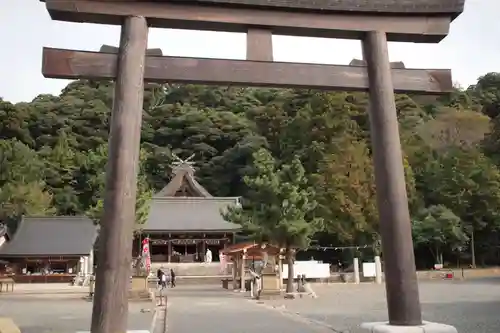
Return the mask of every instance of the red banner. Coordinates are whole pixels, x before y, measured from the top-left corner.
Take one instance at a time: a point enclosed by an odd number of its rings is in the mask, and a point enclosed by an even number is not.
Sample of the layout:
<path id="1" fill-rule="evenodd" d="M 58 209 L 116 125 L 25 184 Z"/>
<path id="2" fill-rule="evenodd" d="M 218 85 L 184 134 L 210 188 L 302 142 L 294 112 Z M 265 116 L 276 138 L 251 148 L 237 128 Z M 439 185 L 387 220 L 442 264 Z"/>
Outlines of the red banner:
<path id="1" fill-rule="evenodd" d="M 226 273 L 227 265 L 227 258 L 225 254 L 224 255 L 222 251 L 219 251 L 220 269 L 221 273 L 225 274 Z"/>
<path id="2" fill-rule="evenodd" d="M 145 238 L 142 242 L 142 254 L 143 260 L 146 270 L 148 273 L 149 274 L 151 267 L 151 260 L 149 244 L 149 238 Z"/>

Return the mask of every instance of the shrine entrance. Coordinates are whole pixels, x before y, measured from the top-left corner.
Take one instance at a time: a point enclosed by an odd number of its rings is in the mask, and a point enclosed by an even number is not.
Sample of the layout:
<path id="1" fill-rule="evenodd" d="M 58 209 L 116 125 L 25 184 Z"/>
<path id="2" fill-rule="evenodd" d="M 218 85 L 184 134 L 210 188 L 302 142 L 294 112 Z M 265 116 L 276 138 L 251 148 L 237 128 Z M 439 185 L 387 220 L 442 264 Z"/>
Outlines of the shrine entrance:
<path id="1" fill-rule="evenodd" d="M 52 19 L 65 21 L 121 25 L 120 47 L 118 53 L 93 52 L 44 48 L 42 71 L 45 77 L 72 79 L 86 78 L 116 80 L 109 144 L 109 155 L 103 225 L 101 229 L 101 247 L 99 261 L 108 263 L 98 267 L 92 322 L 92 333 L 126 332 L 127 302 L 125 290 L 129 277 L 130 247 L 133 229 L 138 156 L 140 139 L 144 81 L 340 90 L 368 91 L 370 98 L 369 112 L 378 206 L 385 266 L 389 324 L 397 326 L 414 326 L 422 324 L 422 320 L 412 243 L 411 230 L 394 92 L 436 94 L 452 91 L 451 74 L 449 70 L 390 68 L 387 41 L 437 43 L 448 34 L 451 21 L 463 11 L 464 0 L 367 1 L 363 0 L 335 1 L 269 0 L 264 1 L 242 0 L 167 0 L 163 1 L 115 0 L 44 0 Z M 247 33 L 247 60 L 205 59 L 178 57 L 146 56 L 148 26 L 168 28 L 236 32 Z M 272 34 L 314 37 L 360 39 L 363 47 L 364 66 L 342 66 L 315 64 L 273 62 Z"/>

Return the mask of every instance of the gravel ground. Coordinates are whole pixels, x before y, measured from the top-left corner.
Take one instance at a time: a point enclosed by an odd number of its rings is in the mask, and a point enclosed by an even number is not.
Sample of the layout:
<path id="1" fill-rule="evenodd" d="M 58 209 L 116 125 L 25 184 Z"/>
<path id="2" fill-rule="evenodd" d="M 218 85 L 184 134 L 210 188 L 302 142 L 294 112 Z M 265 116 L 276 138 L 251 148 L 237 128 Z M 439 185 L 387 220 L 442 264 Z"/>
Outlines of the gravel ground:
<path id="1" fill-rule="evenodd" d="M 477 279 L 479 280 L 421 282 L 419 286 L 424 320 L 447 324 L 455 326 L 459 333 L 496 333 L 500 331 L 500 279 Z M 369 284 L 354 285 L 350 284 L 313 285 L 313 288 L 319 297 L 317 299 L 307 298 L 292 300 L 281 300 L 263 301 L 268 306 L 272 306 L 278 311 L 285 311 L 310 320 L 326 325 L 339 332 L 355 331 L 360 322 L 381 321 L 387 320 L 387 311 L 384 286 Z"/>
<path id="2" fill-rule="evenodd" d="M 53 298 L 45 297 L 33 297 L 32 295 L 14 296 L 0 295 L 0 316 L 7 317 L 11 317 L 20 328 L 23 333 L 46 333 L 50 332 L 63 333 L 73 333 L 77 331 L 86 331 L 90 330 L 90 324 L 92 307 L 92 303 L 84 300 L 78 299 Z M 153 307 L 151 303 L 131 303 L 129 307 L 129 330 L 150 330 L 153 312 L 141 312 L 141 309 Z"/>
<path id="3" fill-rule="evenodd" d="M 191 333 L 199 330 L 205 333 L 250 333 L 285 332 L 289 333 L 320 332 L 359 332 L 359 323 L 366 322 L 387 320 L 387 311 L 385 299 L 385 289 L 383 285 L 367 284 L 356 285 L 350 284 L 313 285 L 319 297 L 315 299 L 308 297 L 292 300 L 278 299 L 274 300 L 252 301 L 239 293 L 229 292 L 222 292 L 214 286 L 204 288 L 187 286 L 174 290 L 168 289 L 169 305 L 167 319 L 168 332 L 177 333 Z M 460 333 L 496 333 L 500 331 L 500 279 L 481 279 L 483 280 L 420 282 L 420 291 L 424 320 L 448 324 L 456 327 Z"/>
<path id="4" fill-rule="evenodd" d="M 255 333 L 354 332 L 361 322 L 387 320 L 384 286 L 372 284 L 331 284 L 312 286 L 319 297 L 314 299 L 308 297 L 292 300 L 277 299 L 258 302 L 249 299 L 243 294 L 221 290 L 219 286 L 183 286 L 173 289 L 167 289 L 168 305 L 166 328 L 169 333 L 190 333 L 199 331 L 205 333 Z M 500 331 L 500 278 L 479 280 L 420 282 L 420 290 L 424 320 L 454 325 L 460 333 L 496 333 Z M 30 295 L 9 296 L 0 294 L 0 315 L 12 317 L 25 333 L 42 333 L 49 332 L 66 333 L 89 329 L 91 309 L 91 303 L 76 299 L 37 298 Z M 130 303 L 129 330 L 150 330 L 153 312 L 141 313 L 142 308 L 151 308 L 151 303 Z M 161 329 L 164 325 L 162 318 L 158 318 L 155 333 L 166 333 Z"/>

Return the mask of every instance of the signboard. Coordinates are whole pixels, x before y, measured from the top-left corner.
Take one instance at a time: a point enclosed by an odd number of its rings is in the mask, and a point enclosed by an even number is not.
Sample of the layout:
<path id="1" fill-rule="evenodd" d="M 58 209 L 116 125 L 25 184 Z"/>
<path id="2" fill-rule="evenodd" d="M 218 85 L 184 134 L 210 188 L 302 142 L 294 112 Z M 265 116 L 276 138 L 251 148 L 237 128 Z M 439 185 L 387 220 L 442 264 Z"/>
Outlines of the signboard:
<path id="1" fill-rule="evenodd" d="M 294 271 L 295 277 L 298 275 L 305 275 L 306 278 L 315 279 L 330 278 L 330 265 L 326 263 L 319 263 L 316 261 L 295 261 L 294 267 Z M 284 279 L 288 279 L 288 265 L 283 263 L 283 268 L 282 275 Z"/>
<path id="2" fill-rule="evenodd" d="M 364 262 L 362 265 L 363 277 L 376 277 L 376 264 L 373 262 Z"/>
<path id="3" fill-rule="evenodd" d="M 170 240 L 158 239 L 151 239 L 150 241 L 152 245 L 166 245 L 170 242 L 174 245 L 194 245 L 198 243 L 204 243 L 208 245 L 220 245 L 222 241 L 226 240 L 224 239 L 193 239 L 187 238 L 185 239 L 174 239 Z"/>

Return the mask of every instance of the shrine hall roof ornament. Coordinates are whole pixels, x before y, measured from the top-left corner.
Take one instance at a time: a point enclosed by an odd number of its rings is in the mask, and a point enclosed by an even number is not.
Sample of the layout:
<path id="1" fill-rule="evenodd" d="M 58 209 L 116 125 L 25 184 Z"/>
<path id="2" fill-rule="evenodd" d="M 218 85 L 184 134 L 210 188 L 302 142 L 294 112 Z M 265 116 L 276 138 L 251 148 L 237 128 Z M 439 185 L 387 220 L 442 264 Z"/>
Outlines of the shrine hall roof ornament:
<path id="1" fill-rule="evenodd" d="M 167 185 L 153 197 L 159 198 L 172 197 L 176 197 L 179 192 L 187 194 L 182 196 L 186 196 L 190 194 L 189 196 L 210 198 L 213 197 L 202 185 L 198 183 L 194 176 L 195 171 L 193 159 L 195 155 L 194 154 L 183 160 L 176 155 L 172 154 L 175 160 L 172 164 L 172 171 L 173 177 Z"/>
<path id="2" fill-rule="evenodd" d="M 183 160 L 176 155 L 177 154 L 172 153 L 172 157 L 173 156 L 175 160 L 172 164 L 172 172 L 174 175 L 180 172 L 184 171 L 190 173 L 194 175 L 195 170 L 194 166 L 195 162 L 191 160 L 194 158 L 195 154 L 193 154 L 187 158 L 188 159 Z"/>

